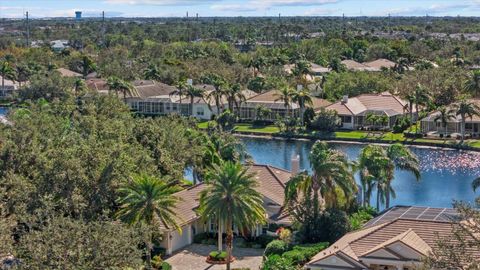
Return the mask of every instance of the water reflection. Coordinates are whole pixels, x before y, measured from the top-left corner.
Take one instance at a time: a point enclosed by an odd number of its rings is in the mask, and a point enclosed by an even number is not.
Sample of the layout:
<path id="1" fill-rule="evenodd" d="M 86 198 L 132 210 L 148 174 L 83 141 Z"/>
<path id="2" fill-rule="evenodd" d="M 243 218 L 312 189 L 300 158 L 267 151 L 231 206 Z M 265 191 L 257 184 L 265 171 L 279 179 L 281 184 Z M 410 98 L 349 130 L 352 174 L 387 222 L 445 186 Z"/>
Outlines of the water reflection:
<path id="1" fill-rule="evenodd" d="M 398 196 L 391 203 L 399 205 L 416 205 L 436 207 L 451 207 L 453 200 L 461 200 L 473 203 L 476 196 L 471 187 L 471 181 L 476 177 L 480 176 L 480 153 L 464 151 L 433 149 L 415 147 L 411 149 L 420 157 L 421 179 L 418 183 L 414 176 L 406 172 L 396 171 L 393 186 Z M 291 166 L 291 157 L 295 154 L 300 154 L 300 166 L 302 170 L 310 170 L 308 155 L 313 143 L 309 141 L 295 141 L 273 140 L 258 138 L 242 138 L 249 153 L 256 163 L 267 164 L 290 170 Z M 363 146 L 358 144 L 331 143 L 331 146 L 347 154 L 350 159 L 355 160 Z"/>

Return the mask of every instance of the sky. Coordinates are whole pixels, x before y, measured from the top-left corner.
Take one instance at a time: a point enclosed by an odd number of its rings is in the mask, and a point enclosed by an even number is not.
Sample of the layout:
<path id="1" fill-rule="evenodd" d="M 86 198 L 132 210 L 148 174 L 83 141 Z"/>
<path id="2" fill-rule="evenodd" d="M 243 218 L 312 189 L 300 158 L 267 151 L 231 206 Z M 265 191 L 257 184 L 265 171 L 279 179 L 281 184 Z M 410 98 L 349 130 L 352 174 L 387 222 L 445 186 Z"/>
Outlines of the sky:
<path id="1" fill-rule="evenodd" d="M 104 10 L 107 17 L 185 17 L 188 11 L 191 17 L 198 13 L 200 17 L 205 16 L 278 16 L 279 12 L 283 16 L 343 16 L 385 16 L 389 15 L 394 16 L 445 16 L 480 16 L 480 0 L 0 0 L 0 18 L 22 18 L 27 10 L 33 18 L 47 17 L 73 17 L 76 10 L 82 11 L 84 17 L 98 17 Z"/>

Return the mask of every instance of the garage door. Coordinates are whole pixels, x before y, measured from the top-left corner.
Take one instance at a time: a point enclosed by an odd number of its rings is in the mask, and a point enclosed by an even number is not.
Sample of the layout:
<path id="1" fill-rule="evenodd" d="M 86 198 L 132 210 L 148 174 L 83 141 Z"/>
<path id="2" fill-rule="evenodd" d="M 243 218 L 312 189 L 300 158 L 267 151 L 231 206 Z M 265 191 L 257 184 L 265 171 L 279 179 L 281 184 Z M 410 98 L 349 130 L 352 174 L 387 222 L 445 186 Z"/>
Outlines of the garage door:
<path id="1" fill-rule="evenodd" d="M 181 234 L 177 231 L 172 232 L 172 252 L 174 252 L 190 244 L 191 244 L 191 229 L 190 224 L 186 226 L 182 227 L 182 234 Z"/>

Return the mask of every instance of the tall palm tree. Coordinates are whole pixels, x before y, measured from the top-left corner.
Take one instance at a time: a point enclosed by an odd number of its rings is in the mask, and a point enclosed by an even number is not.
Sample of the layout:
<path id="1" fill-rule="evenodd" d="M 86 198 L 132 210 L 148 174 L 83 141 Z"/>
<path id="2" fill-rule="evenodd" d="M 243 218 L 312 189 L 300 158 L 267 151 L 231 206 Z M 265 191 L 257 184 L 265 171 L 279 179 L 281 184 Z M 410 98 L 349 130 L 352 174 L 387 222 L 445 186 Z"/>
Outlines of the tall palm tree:
<path id="1" fill-rule="evenodd" d="M 96 66 L 92 58 L 87 55 L 83 55 L 81 58 L 79 65 L 80 65 L 80 69 L 82 73 L 84 79 L 86 78 L 88 74 L 96 70 Z"/>
<path id="2" fill-rule="evenodd" d="M 464 143 L 466 118 L 468 117 L 472 118 L 474 116 L 479 116 L 480 114 L 480 109 L 478 105 L 477 105 L 473 102 L 467 100 L 467 99 L 463 98 L 459 103 L 456 104 L 455 103 L 453 107 L 456 113 L 456 114 L 461 116 L 461 143 Z"/>
<path id="3" fill-rule="evenodd" d="M 15 76 L 14 70 L 12 66 L 11 66 L 9 62 L 5 61 L 0 64 L 0 75 L 2 78 L 2 89 L 6 88 L 5 87 L 5 79 L 13 79 Z"/>
<path id="4" fill-rule="evenodd" d="M 427 105 L 430 100 L 430 96 L 428 93 L 426 88 L 424 87 L 419 83 L 416 87 L 413 94 L 414 96 L 415 104 L 415 108 L 417 115 L 417 120 L 418 122 L 419 110 L 420 106 L 422 106 Z M 415 125 L 416 129 L 415 127 L 416 132 L 418 132 L 418 125 Z"/>
<path id="5" fill-rule="evenodd" d="M 128 94 L 132 95 L 131 96 L 139 94 L 136 91 L 135 87 L 129 83 L 117 77 L 112 76 L 107 79 L 107 85 L 109 89 L 115 91 L 117 97 L 119 92 L 123 93 L 123 97 L 125 101 L 126 99 L 127 94 Z"/>
<path id="6" fill-rule="evenodd" d="M 310 69 L 311 65 L 309 62 L 304 60 L 300 60 L 295 63 L 295 66 L 292 71 L 293 75 L 294 75 L 297 77 L 298 81 L 303 81 L 310 72 Z"/>
<path id="7" fill-rule="evenodd" d="M 157 227 L 161 224 L 168 227 L 175 228 L 180 231 L 180 228 L 176 221 L 174 208 L 180 199 L 174 196 L 175 192 L 179 191 L 178 187 L 170 184 L 163 180 L 147 175 L 143 174 L 134 176 L 130 182 L 119 190 L 120 196 L 117 201 L 120 206 L 116 215 L 123 221 L 131 225 L 146 225 L 151 228 Z M 147 269 L 151 269 L 152 232 L 146 240 L 146 257 Z"/>
<path id="8" fill-rule="evenodd" d="M 303 90 L 293 91 L 292 96 L 292 101 L 297 103 L 299 105 L 300 109 L 300 114 L 302 125 L 304 122 L 304 116 L 306 105 L 312 105 L 313 103 L 312 97 L 310 93 L 307 89 L 301 89 Z"/>
<path id="9" fill-rule="evenodd" d="M 475 96 L 479 96 L 480 94 L 480 70 L 473 70 L 468 79 L 466 80 L 465 85 L 465 89 L 473 95 Z"/>
<path id="10" fill-rule="evenodd" d="M 337 72 L 342 72 L 346 70 L 346 66 L 343 64 L 339 58 L 334 58 L 329 62 L 328 67 L 329 68 L 333 71 L 339 73 Z"/>
<path id="11" fill-rule="evenodd" d="M 180 80 L 175 84 L 176 88 L 176 89 L 170 93 L 170 96 L 174 95 L 178 95 L 179 97 L 179 106 L 180 114 L 182 114 L 182 99 L 184 95 L 185 97 L 187 87 L 188 85 L 186 81 L 184 80 Z"/>
<path id="12" fill-rule="evenodd" d="M 379 209 L 381 203 L 385 203 L 386 207 L 390 208 L 390 201 L 391 197 L 395 197 L 395 192 L 392 186 L 392 182 L 394 178 L 394 173 L 395 169 L 411 172 L 415 176 L 417 180 L 420 178 L 419 165 L 418 158 L 406 147 L 400 144 L 393 144 L 386 148 L 386 149 L 378 145 L 369 145 L 363 148 L 359 155 L 358 167 L 360 171 L 360 177 L 363 193 L 364 204 L 369 205 L 373 188 L 377 187 L 377 209 Z"/>
<path id="13" fill-rule="evenodd" d="M 204 99 L 205 92 L 204 89 L 195 87 L 192 85 L 187 85 L 185 93 L 186 98 L 190 98 L 190 106 L 189 110 L 191 115 L 193 115 L 193 108 L 194 100 L 196 97 Z"/>
<path id="14" fill-rule="evenodd" d="M 337 206 L 337 187 L 341 190 L 347 198 L 352 196 L 356 191 L 356 186 L 351 165 L 345 154 L 339 151 L 329 148 L 326 142 L 318 141 L 312 147 L 309 158 L 313 174 L 310 176 L 304 173 L 294 176 L 288 183 L 285 192 L 285 198 L 286 204 L 297 199 L 299 195 L 312 190 L 314 194 L 314 202 L 318 202 L 322 198 L 327 206 Z"/>
<path id="15" fill-rule="evenodd" d="M 286 109 L 286 116 L 289 117 L 290 115 L 290 107 L 292 102 L 292 98 L 294 93 L 294 90 L 288 86 L 285 86 L 278 91 L 278 93 L 275 93 L 275 98 L 276 96 L 275 102 L 278 101 L 279 101 L 283 102 Z"/>
<path id="16" fill-rule="evenodd" d="M 153 64 L 150 64 L 143 72 L 144 78 L 147 80 L 158 80 L 160 77 L 160 73 L 157 66 Z"/>
<path id="17" fill-rule="evenodd" d="M 240 230 L 248 230 L 265 221 L 265 210 L 263 206 L 263 196 L 254 189 L 258 185 L 253 174 L 249 174 L 246 169 L 240 163 L 226 162 L 219 165 L 214 165 L 212 171 L 208 174 L 205 182 L 207 186 L 201 193 L 199 211 L 204 219 L 213 218 L 217 219 L 220 227 L 224 227 L 226 231 L 227 270 L 230 270 L 230 262 L 232 254 L 233 242 L 233 229 L 234 224 Z"/>
<path id="18" fill-rule="evenodd" d="M 214 86 L 215 90 L 210 92 L 207 96 L 207 99 L 211 100 L 213 99 L 217 108 L 217 116 L 220 115 L 222 107 L 222 100 L 226 95 L 226 88 L 227 84 L 225 80 L 221 77 L 215 76 L 209 80 L 209 84 L 210 83 Z"/>
<path id="19" fill-rule="evenodd" d="M 22 82 L 26 82 L 32 74 L 32 72 L 28 66 L 26 65 L 18 65 L 16 66 L 17 80 L 20 87 L 22 83 Z"/>
<path id="20" fill-rule="evenodd" d="M 86 85 L 84 80 L 80 78 L 76 78 L 74 82 L 74 89 L 75 95 L 78 95 L 78 93 L 86 88 Z"/>
<path id="21" fill-rule="evenodd" d="M 240 85 L 239 84 L 235 84 L 228 86 L 225 92 L 226 92 L 226 96 L 228 104 L 228 109 L 232 112 L 239 109 L 241 103 L 245 101 L 246 99 L 245 95 L 244 95 Z"/>
<path id="22" fill-rule="evenodd" d="M 455 110 L 451 109 L 446 108 L 448 107 L 443 106 L 438 109 L 438 115 L 434 118 L 434 122 L 440 122 L 442 126 L 444 135 L 446 135 L 447 129 L 447 125 L 449 121 L 456 118 L 456 115 Z"/>

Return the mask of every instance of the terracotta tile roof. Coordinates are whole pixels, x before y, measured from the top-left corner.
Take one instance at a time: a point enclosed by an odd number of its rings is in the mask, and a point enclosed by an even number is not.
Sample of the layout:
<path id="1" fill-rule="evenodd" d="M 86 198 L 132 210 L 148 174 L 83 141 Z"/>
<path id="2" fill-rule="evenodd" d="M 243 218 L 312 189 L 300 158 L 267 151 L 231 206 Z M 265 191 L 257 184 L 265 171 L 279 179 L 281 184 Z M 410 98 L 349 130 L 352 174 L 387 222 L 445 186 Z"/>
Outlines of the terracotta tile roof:
<path id="1" fill-rule="evenodd" d="M 361 71 L 366 71 L 371 69 L 371 68 L 361 63 L 357 62 L 353 60 L 344 60 L 340 62 L 345 65 L 345 66 L 348 70 Z"/>
<path id="2" fill-rule="evenodd" d="M 361 115 L 365 114 L 369 111 L 382 111 L 390 116 L 395 115 L 404 114 L 405 110 L 404 109 L 407 103 L 399 98 L 387 92 L 377 94 L 363 94 L 359 96 L 351 98 L 348 98 L 347 102 L 340 101 L 333 104 L 327 107 L 327 109 L 335 110 L 341 115 Z"/>
<path id="3" fill-rule="evenodd" d="M 258 180 L 258 185 L 256 190 L 271 201 L 275 202 L 278 206 L 282 206 L 284 201 L 284 193 L 285 185 L 290 178 L 291 174 L 290 172 L 282 169 L 266 165 L 259 165 L 255 164 L 248 167 L 248 172 L 254 174 L 254 178 Z M 199 193 L 206 188 L 205 184 L 201 183 L 199 184 L 179 192 L 174 195 L 181 199 L 181 200 L 176 206 L 174 211 L 176 216 L 176 220 L 179 225 L 183 225 L 200 218 L 196 211 L 199 205 Z M 290 218 L 281 207 L 279 212 L 274 214 L 273 220 L 277 219 L 287 224 L 292 224 L 287 222 L 291 222 Z M 170 230 L 173 228 L 168 228 L 165 224 L 161 224 L 161 230 Z"/>
<path id="4" fill-rule="evenodd" d="M 433 216 L 422 219 L 423 214 L 428 208 L 424 208 L 416 207 L 417 210 L 425 210 L 416 214 L 417 218 L 413 219 L 401 217 L 394 213 L 390 216 L 397 216 L 396 219 L 381 221 L 375 225 L 370 224 L 360 230 L 349 233 L 344 236 L 325 250 L 315 255 L 308 264 L 314 265 L 320 261 L 334 254 L 342 253 L 347 255 L 355 261 L 360 262 L 362 257 L 366 257 L 376 251 L 384 248 L 388 248 L 395 243 L 400 242 L 416 251 L 422 255 L 427 255 L 431 249 L 435 247 L 439 236 L 444 237 L 452 236 L 455 223 L 451 221 L 436 221 Z M 469 256 L 473 256 L 480 259 L 480 251 L 471 249 Z M 399 208 L 391 208 L 395 211 Z M 405 216 L 405 210 L 401 215 Z"/>
<path id="5" fill-rule="evenodd" d="M 86 82 L 87 87 L 92 90 L 100 92 L 104 92 L 104 91 L 108 92 L 109 90 L 106 80 L 102 79 L 94 78 L 90 79 L 87 79 Z"/>
<path id="6" fill-rule="evenodd" d="M 395 67 L 396 63 L 387 59 L 381 58 L 376 60 L 368 62 L 364 62 L 363 65 L 367 66 L 374 69 L 378 71 L 382 69 L 380 68 L 390 68 Z"/>
<path id="7" fill-rule="evenodd" d="M 75 72 L 65 68 L 58 68 L 57 71 L 62 75 L 60 76 L 67 77 L 82 77 L 82 74 Z"/>
<path id="8" fill-rule="evenodd" d="M 177 89 L 173 86 L 172 86 L 159 82 L 158 82 L 151 80 L 137 80 L 132 82 L 132 84 L 136 89 L 140 98 L 146 98 L 150 97 L 168 95 L 175 91 Z"/>
<path id="9" fill-rule="evenodd" d="M 332 103 L 324 99 L 319 98 L 315 97 L 312 98 L 312 103 L 313 103 L 311 107 L 315 110 L 320 110 L 318 109 L 324 108 L 332 104 Z"/>

